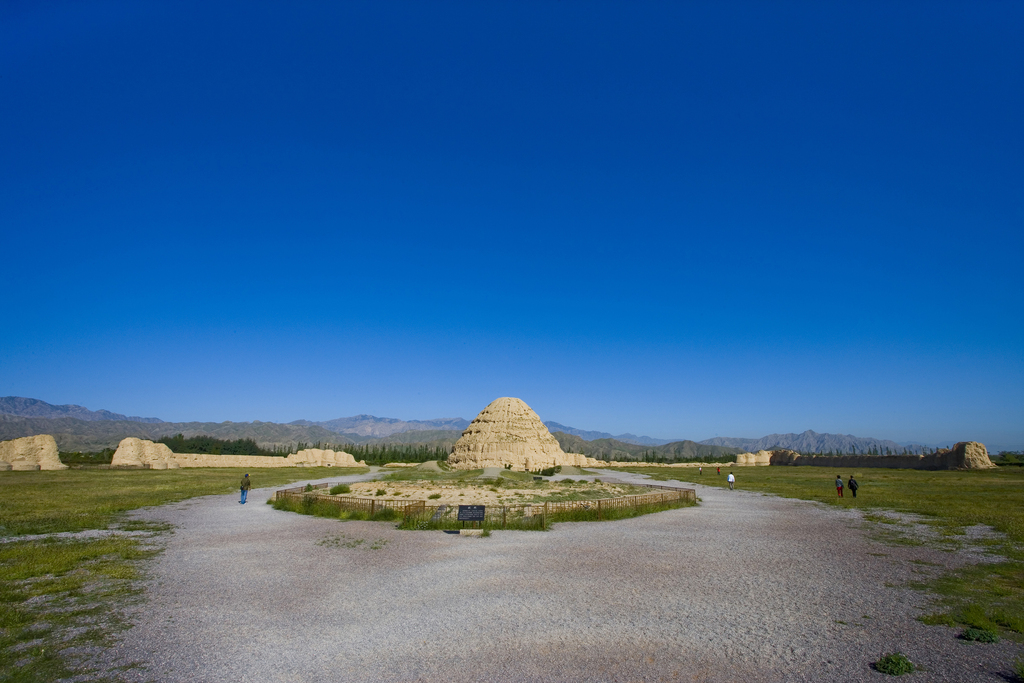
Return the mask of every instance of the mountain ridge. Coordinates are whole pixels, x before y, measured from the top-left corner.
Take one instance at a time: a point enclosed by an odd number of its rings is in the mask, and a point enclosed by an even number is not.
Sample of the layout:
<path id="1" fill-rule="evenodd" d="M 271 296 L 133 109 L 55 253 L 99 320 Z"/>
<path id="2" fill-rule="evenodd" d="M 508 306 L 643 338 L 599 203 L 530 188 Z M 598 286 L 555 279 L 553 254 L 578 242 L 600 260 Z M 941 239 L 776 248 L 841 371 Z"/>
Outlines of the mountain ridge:
<path id="1" fill-rule="evenodd" d="M 144 423 L 163 423 L 161 419 L 153 417 L 128 416 L 101 409 L 96 411 L 74 404 L 54 405 L 38 399 L 14 396 L 0 397 L 0 414 L 14 415 L 23 417 L 56 418 L 72 418 L 87 421 L 124 421 Z"/>
<path id="2" fill-rule="evenodd" d="M 901 453 L 905 450 L 909 453 L 920 453 L 931 449 L 921 444 L 901 444 L 888 440 L 839 434 L 817 433 L 812 430 L 807 430 L 801 433 L 773 434 L 758 438 L 724 437 L 716 437 L 699 442 L 700 444 L 739 448 L 749 452 L 782 448 L 805 453 L 830 452 L 837 453 L 866 453 L 874 449 L 881 453 L 888 449 L 894 454 Z"/>

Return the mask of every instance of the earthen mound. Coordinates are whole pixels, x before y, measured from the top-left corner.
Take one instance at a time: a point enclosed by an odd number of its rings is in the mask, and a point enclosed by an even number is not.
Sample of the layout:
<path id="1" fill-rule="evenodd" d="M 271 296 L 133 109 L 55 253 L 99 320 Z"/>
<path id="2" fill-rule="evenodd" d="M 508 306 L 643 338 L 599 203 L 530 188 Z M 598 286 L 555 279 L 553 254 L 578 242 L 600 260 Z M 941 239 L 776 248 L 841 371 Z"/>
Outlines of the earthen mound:
<path id="1" fill-rule="evenodd" d="M 453 447 L 447 463 L 455 469 L 477 469 L 487 467 L 504 467 L 510 464 L 514 470 L 535 470 L 560 465 L 595 466 L 598 462 L 579 454 L 566 454 L 535 412 L 519 398 L 503 397 L 495 400 L 480 412 Z"/>
<path id="2" fill-rule="evenodd" d="M 180 467 L 174 459 L 174 454 L 166 444 L 154 442 L 133 437 L 127 437 L 121 441 L 113 456 L 111 465 L 115 467 L 120 466 L 148 467 L 152 469 L 171 469 Z"/>
<path id="3" fill-rule="evenodd" d="M 64 470 L 69 468 L 60 461 L 58 450 L 55 439 L 50 435 L 37 435 L 6 441 L 0 443 L 0 461 L 10 466 L 6 467 L 0 466 L 4 470 Z"/>

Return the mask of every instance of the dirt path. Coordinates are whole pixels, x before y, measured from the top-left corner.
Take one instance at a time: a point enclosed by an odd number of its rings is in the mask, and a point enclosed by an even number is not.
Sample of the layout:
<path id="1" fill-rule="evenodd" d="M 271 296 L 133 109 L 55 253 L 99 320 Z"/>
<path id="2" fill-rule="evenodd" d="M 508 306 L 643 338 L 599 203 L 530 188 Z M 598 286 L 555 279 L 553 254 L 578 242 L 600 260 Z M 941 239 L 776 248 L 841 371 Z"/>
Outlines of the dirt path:
<path id="1" fill-rule="evenodd" d="M 147 604 L 134 615 L 135 626 L 111 655 L 120 663 L 139 661 L 147 666 L 124 674 L 131 680 L 188 681 L 445 681 L 889 681 L 868 666 L 882 654 L 898 649 L 930 670 L 912 677 L 916 681 L 1003 681 L 1018 645 L 961 644 L 952 629 L 924 626 L 914 619 L 925 599 L 918 592 L 885 586 L 920 578 L 927 567 L 909 560 L 941 561 L 949 555 L 925 548 L 879 546 L 866 538 L 858 514 L 804 502 L 698 486 L 703 505 L 618 522 L 561 524 L 548 533 L 499 531 L 486 540 L 432 532 L 402 532 L 385 523 L 335 521 L 276 511 L 264 503 L 270 490 L 254 490 L 244 507 L 232 496 L 207 497 L 145 511 L 140 517 L 178 524 L 177 532 L 165 537 L 166 551 L 152 565 Z"/>

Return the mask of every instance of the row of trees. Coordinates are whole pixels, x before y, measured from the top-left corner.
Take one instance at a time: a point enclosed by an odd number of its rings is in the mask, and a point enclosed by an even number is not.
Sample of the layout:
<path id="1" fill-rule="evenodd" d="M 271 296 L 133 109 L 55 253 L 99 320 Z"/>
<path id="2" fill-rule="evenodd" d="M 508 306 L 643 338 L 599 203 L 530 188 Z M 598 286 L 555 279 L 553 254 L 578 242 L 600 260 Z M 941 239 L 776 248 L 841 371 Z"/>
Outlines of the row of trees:
<path id="1" fill-rule="evenodd" d="M 167 445 L 172 452 L 223 455 L 246 455 L 287 456 L 290 450 L 285 447 L 270 449 L 261 448 L 254 439 L 244 438 L 233 440 L 224 440 L 209 436 L 198 435 L 186 438 L 180 433 L 176 435 L 160 438 L 158 442 Z"/>

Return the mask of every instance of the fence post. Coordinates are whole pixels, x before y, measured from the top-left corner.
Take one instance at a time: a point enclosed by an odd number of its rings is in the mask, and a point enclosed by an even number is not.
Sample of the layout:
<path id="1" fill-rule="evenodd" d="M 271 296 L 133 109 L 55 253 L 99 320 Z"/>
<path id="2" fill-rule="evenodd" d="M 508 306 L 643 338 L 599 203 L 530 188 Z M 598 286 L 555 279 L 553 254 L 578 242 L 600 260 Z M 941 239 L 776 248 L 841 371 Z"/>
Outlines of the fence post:
<path id="1" fill-rule="evenodd" d="M 371 517 L 374 515 L 375 511 L 375 499 L 371 499 L 371 509 L 370 514 L 371 512 Z"/>
<path id="2" fill-rule="evenodd" d="M 602 520 L 602 514 L 601 501 L 599 498 L 597 501 L 597 514 L 598 520 Z"/>
<path id="3" fill-rule="evenodd" d="M 502 506 L 502 528 L 504 529 L 506 525 L 507 510 L 507 506 Z"/>

